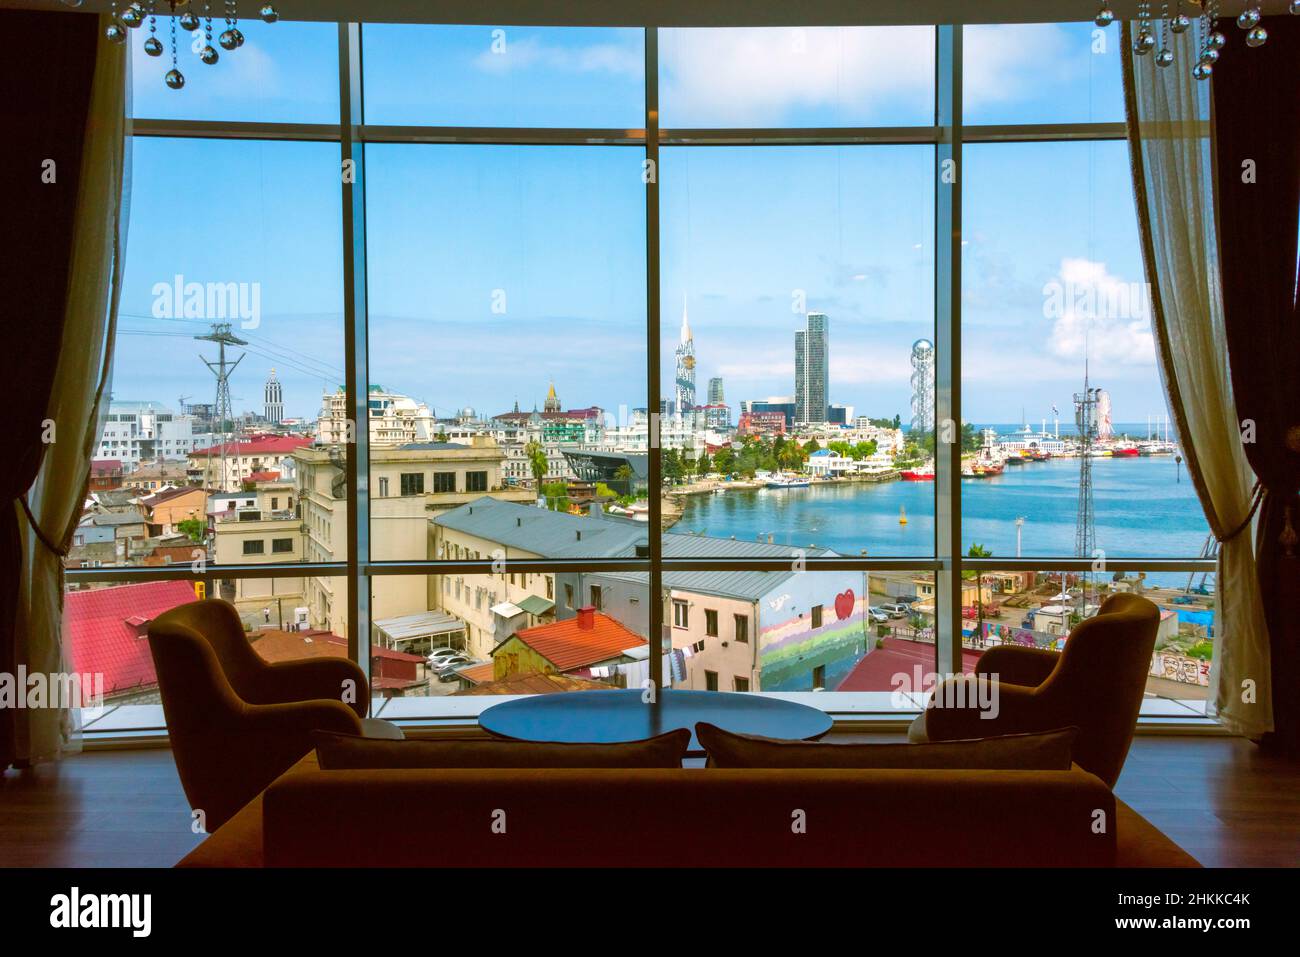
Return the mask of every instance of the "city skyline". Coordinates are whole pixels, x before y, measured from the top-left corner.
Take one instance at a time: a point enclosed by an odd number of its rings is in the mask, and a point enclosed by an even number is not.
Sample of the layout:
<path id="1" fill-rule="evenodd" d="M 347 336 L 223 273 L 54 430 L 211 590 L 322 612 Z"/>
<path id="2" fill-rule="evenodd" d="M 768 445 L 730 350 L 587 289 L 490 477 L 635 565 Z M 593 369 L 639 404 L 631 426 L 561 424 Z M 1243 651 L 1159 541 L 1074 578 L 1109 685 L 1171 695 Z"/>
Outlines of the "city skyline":
<path id="1" fill-rule="evenodd" d="M 645 283 L 642 152 L 626 148 L 371 144 L 367 149 L 371 379 L 445 410 L 528 405 L 553 377 L 576 405 L 644 407 Z M 662 395 L 674 396 L 675 303 L 689 300 L 698 384 L 721 376 L 734 414 L 743 399 L 793 392 L 794 297 L 835 319 L 828 400 L 883 418 L 909 410 L 910 344 L 933 336 L 933 148 L 923 146 L 783 147 L 661 149 Z M 208 388 L 199 359 L 171 361 L 175 346 L 205 328 L 206 319 L 154 318 L 154 286 L 180 275 L 192 281 L 259 283 L 261 309 L 257 328 L 236 328 L 253 353 L 231 380 L 236 407 L 256 409 L 268 367 L 280 371 L 286 416 L 310 417 L 343 375 L 342 260 L 336 148 L 327 143 L 194 140 L 143 137 L 133 144 L 138 183 L 162 182 L 176 168 L 221 168 L 227 189 L 200 217 L 176 217 L 171 195 L 142 187 L 133 192 L 114 394 L 162 400 Z M 972 421 L 1010 421 L 1068 403 L 1090 332 L 1094 375 L 1108 385 L 1120 414 L 1136 421 L 1165 410 L 1147 319 L 1047 315 L 1048 286 L 1088 285 L 1101 289 L 1140 282 L 1143 274 L 1130 195 L 1125 145 L 1118 142 L 968 144 L 964 162 L 963 409 Z M 505 57 L 490 58 L 488 28 L 367 28 L 369 42 L 392 57 L 367 60 L 367 108 L 376 122 L 627 123 L 640 104 L 636 69 L 628 70 L 638 31 L 509 29 Z M 971 28 L 967 43 L 984 51 L 966 86 L 968 123 L 1122 119 L 1118 57 L 1092 54 L 1088 24 Z M 196 76 L 183 102 L 140 77 L 138 115 L 325 122 L 329 92 L 307 94 L 299 81 L 329 72 L 336 44 L 332 29 L 316 24 L 278 24 L 249 37 L 254 56 L 232 61 L 232 71 Z M 925 28 L 877 31 L 807 31 L 805 52 L 771 48 L 785 90 L 762 119 L 775 123 L 921 122 L 932 79 L 908 67 L 905 90 L 860 67 L 858 55 L 889 38 L 899 49 L 924 48 Z M 664 31 L 664 110 L 682 123 L 727 120 L 728 91 L 747 77 L 742 64 L 705 55 L 791 36 L 777 31 Z M 452 86 L 432 97 L 395 83 L 403 66 L 426 63 L 430 50 L 446 58 L 427 68 Z M 804 56 L 826 54 L 830 75 L 796 70 Z M 1007 181 L 1017 182 L 1016 202 L 1007 202 Z M 473 115 L 444 112 L 459 102 Z M 138 74 L 156 66 L 140 56 Z"/>

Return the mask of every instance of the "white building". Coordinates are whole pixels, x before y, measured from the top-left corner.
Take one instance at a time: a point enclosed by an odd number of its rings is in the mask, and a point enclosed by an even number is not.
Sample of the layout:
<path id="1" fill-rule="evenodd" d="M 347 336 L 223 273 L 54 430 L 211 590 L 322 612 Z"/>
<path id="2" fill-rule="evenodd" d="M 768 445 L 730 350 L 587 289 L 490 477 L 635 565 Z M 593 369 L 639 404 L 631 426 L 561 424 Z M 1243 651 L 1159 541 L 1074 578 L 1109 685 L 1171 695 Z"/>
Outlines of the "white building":
<path id="1" fill-rule="evenodd" d="M 368 397 L 369 419 L 369 443 L 373 448 L 394 448 L 411 443 L 436 441 L 441 430 L 438 422 L 427 405 L 404 395 L 387 392 L 379 386 L 372 386 Z M 341 389 L 336 392 L 324 394 L 318 422 L 318 440 L 320 444 L 343 444 L 355 436 L 348 436 L 349 413 L 346 394 Z"/>
<path id="2" fill-rule="evenodd" d="M 807 461 L 807 471 L 814 477 L 827 478 L 838 477 L 855 472 L 858 464 L 852 458 L 841 455 L 829 449 L 820 449 L 810 455 Z"/>
<path id="3" fill-rule="evenodd" d="M 120 460 L 128 473 L 143 464 L 161 459 L 183 459 L 198 446 L 198 440 L 193 431 L 193 416 L 178 414 L 159 403 L 151 401 L 123 401 L 110 403 L 95 457 Z"/>

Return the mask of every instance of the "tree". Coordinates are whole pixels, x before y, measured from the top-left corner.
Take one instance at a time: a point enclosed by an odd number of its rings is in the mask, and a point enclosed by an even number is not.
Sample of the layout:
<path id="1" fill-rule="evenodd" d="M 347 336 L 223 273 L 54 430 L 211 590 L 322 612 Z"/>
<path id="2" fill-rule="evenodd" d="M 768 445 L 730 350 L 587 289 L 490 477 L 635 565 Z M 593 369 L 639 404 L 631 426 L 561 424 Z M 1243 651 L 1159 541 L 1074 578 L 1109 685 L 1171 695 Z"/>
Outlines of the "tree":
<path id="1" fill-rule="evenodd" d="M 982 597 L 982 574 L 976 570 L 974 576 L 976 584 L 977 610 L 977 624 L 976 633 L 977 641 L 982 642 L 983 636 L 984 611 Z M 977 542 L 972 544 L 967 553 L 968 558 L 985 558 L 992 557 L 993 552 Z M 963 577 L 968 577 L 970 573 L 964 573 Z"/>
<path id="2" fill-rule="evenodd" d="M 545 498 L 547 508 L 554 511 L 567 511 L 570 503 L 567 494 L 567 485 L 563 482 L 553 482 L 542 485 L 542 492 Z"/>
<path id="3" fill-rule="evenodd" d="M 200 543 L 203 539 L 206 533 L 206 525 L 203 521 L 196 519 L 185 519 L 178 523 L 177 527 L 179 531 L 187 536 L 195 543 Z"/>
<path id="4" fill-rule="evenodd" d="M 677 449 L 669 449 L 663 454 L 662 465 L 663 474 L 670 484 L 676 485 L 683 479 L 684 471 L 682 459 Z"/>
<path id="5" fill-rule="evenodd" d="M 733 472 L 736 466 L 736 455 L 732 449 L 724 447 L 718 450 L 713 457 L 713 466 L 716 471 L 723 475 L 727 475 Z"/>
<path id="6" fill-rule="evenodd" d="M 549 464 L 545 449 L 535 440 L 530 440 L 525 447 L 525 454 L 528 459 L 536 488 L 541 489 L 543 481 L 549 469 Z"/>
<path id="7" fill-rule="evenodd" d="M 696 463 L 696 471 L 699 476 L 704 477 L 710 472 L 713 466 L 708 455 L 707 451 L 703 451 Z"/>

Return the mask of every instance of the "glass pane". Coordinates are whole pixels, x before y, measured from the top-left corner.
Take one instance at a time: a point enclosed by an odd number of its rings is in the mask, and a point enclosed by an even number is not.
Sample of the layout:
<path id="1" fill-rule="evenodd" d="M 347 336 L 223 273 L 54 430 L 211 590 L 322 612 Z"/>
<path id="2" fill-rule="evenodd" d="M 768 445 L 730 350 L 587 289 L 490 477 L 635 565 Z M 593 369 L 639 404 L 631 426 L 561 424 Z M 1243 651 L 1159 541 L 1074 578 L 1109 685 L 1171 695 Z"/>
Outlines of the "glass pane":
<path id="1" fill-rule="evenodd" d="M 1161 619 L 1147 680 L 1143 714 L 1189 718 L 1204 714 L 1212 655 L 1216 604 L 1215 575 L 1212 570 L 1204 573 L 1039 573 L 1017 571 L 981 573 L 977 592 L 975 572 L 965 574 L 963 606 L 963 655 L 977 654 L 1000 643 L 1063 650 L 1073 629 L 1083 620 L 1093 617 L 1109 595 L 1125 592 L 1139 593 L 1159 606 Z"/>
<path id="2" fill-rule="evenodd" d="M 151 622 L 167 611 L 204 598 L 221 598 L 235 605 L 250 644 L 269 663 L 315 657 L 347 657 L 346 631 L 333 630 L 340 623 L 312 597 L 312 589 L 339 592 L 346 586 L 342 578 L 218 579 L 209 594 L 206 583 L 180 580 L 143 582 L 137 584 L 71 583 L 65 591 L 63 626 L 71 667 L 88 693 L 84 695 L 85 722 L 102 720 L 105 711 L 124 706 L 160 704 L 157 676 L 146 636 Z M 163 727 L 163 716 L 159 707 L 145 726 Z M 346 599 L 341 606 L 346 616 Z"/>
<path id="3" fill-rule="evenodd" d="M 209 559 L 234 564 L 342 559 L 342 518 L 335 519 L 333 546 L 327 553 L 311 547 L 298 459 L 311 447 L 322 393 L 332 393 L 343 378 L 341 230 L 337 148 L 327 144 L 140 137 L 133 143 L 135 179 L 110 400 L 91 475 L 92 500 L 73 540 L 72 567 L 190 562 L 196 549 Z M 206 168 L 222 170 L 220 197 L 178 215 L 178 203 L 193 205 L 171 187 L 176 169 Z M 230 406 L 219 407 L 223 355 Z"/>
<path id="4" fill-rule="evenodd" d="M 204 64 L 197 55 L 206 42 L 203 27 L 192 33 L 177 28 L 177 67 L 186 79 L 182 90 L 171 90 L 164 82 L 164 76 L 172 67 L 171 17 L 158 16 L 156 37 L 166 49 L 161 57 L 150 57 L 143 51 L 150 34 L 149 22 L 132 31 L 132 105 L 136 118 L 256 122 L 339 123 L 338 28 L 336 24 L 280 21 L 269 25 L 254 19 L 240 19 L 238 28 L 246 38 L 241 48 L 227 52 L 216 42 L 226 23 L 215 17 L 211 28 L 220 59 L 213 65 Z M 141 183 L 137 169 L 135 183 Z"/>
<path id="5" fill-rule="evenodd" d="M 1092 23 L 967 25 L 963 29 L 963 120 L 966 125 L 1047 123 L 1124 122 L 1121 68 L 1121 40 L 1118 21 L 1104 29 Z"/>
<path id="6" fill-rule="evenodd" d="M 641 29 L 368 24 L 364 25 L 365 119 L 370 124 L 512 127 L 574 127 L 634 129 L 644 127 L 644 43 Z"/>
<path id="7" fill-rule="evenodd" d="M 1208 528 L 1170 426 L 1156 359 L 1131 194 L 1126 146 L 1124 142 L 968 145 L 965 150 L 962 364 L 967 476 L 962 483 L 963 542 L 998 556 L 1138 555 L 1195 558 L 1208 543 Z M 1091 392 L 1087 457 L 1075 419 L 1075 398 L 1084 396 L 1085 376 Z M 1015 183 L 1015 202 L 1008 202 L 1008 184 Z"/>
<path id="8" fill-rule="evenodd" d="M 553 693 L 596 689 L 639 688 L 648 673 L 644 600 L 617 600 L 594 576 L 576 572 L 531 573 L 511 572 L 508 561 L 500 574 L 476 575 L 385 576 L 372 578 L 373 595 L 372 686 L 377 697 L 431 697 Z M 439 549 L 453 555 L 479 543 L 478 537 L 443 526 L 436 531 Z M 415 714 L 408 705 L 400 711 L 404 716 Z"/>
<path id="9" fill-rule="evenodd" d="M 662 368 L 665 513 L 675 532 L 855 555 L 931 555 L 934 549 L 934 482 L 902 480 L 923 475 L 924 439 L 912 435 L 913 349 L 932 357 L 933 327 L 933 148 L 921 146 L 673 148 L 662 151 Z M 917 433 L 931 428 L 933 381 L 915 391 L 930 395 L 928 413 L 919 413 Z M 716 555 L 711 542 L 699 539 L 699 551 Z"/>
<path id="10" fill-rule="evenodd" d="M 868 27 L 665 29 L 659 31 L 661 125 L 665 128 L 892 126 L 933 124 L 934 112 L 934 29 L 930 26 Z"/>
<path id="11" fill-rule="evenodd" d="M 522 506 L 519 535 L 503 545 L 542 557 L 599 557 L 629 553 L 646 528 L 603 515 L 586 532 L 565 526 L 562 538 L 535 537 L 556 523 L 534 524 L 538 502 L 581 518 L 596 500 L 623 508 L 609 493 L 626 497 L 645 474 L 645 221 L 640 149 L 610 147 L 422 146 L 368 146 L 368 189 L 373 555 L 396 559 L 430 559 L 428 522 L 449 509 L 470 525 L 486 520 L 487 512 L 466 507 L 485 497 Z"/>

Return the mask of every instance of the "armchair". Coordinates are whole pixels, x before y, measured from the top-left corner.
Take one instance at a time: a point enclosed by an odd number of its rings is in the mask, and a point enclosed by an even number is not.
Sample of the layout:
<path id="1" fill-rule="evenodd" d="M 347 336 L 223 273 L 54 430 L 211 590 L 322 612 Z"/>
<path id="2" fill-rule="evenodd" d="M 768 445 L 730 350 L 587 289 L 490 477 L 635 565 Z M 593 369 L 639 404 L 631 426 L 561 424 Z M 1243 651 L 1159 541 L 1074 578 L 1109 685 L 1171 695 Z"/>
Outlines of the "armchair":
<path id="1" fill-rule="evenodd" d="M 235 608 L 226 602 L 213 599 L 186 604 L 161 615 L 150 624 L 148 637 L 178 772 L 191 807 L 203 811 L 205 830 L 212 832 L 313 747 L 311 733 L 316 729 L 361 735 L 370 693 L 362 671 L 352 660 L 323 658 L 268 664 L 251 646 Z"/>
<path id="2" fill-rule="evenodd" d="M 1135 729 L 1160 620 L 1158 607 L 1142 596 L 1120 593 L 1107 598 L 1097 614 L 1074 629 L 1061 652 L 1002 645 L 985 652 L 976 664 L 975 675 L 997 683 L 997 714 L 989 718 L 968 695 L 953 694 L 947 685 L 967 679 L 951 678 L 936 690 L 928 705 L 909 731 L 911 741 L 937 741 L 1043 731 L 1068 726 L 1079 727 L 1073 761 L 1113 787 L 1122 769 Z"/>

